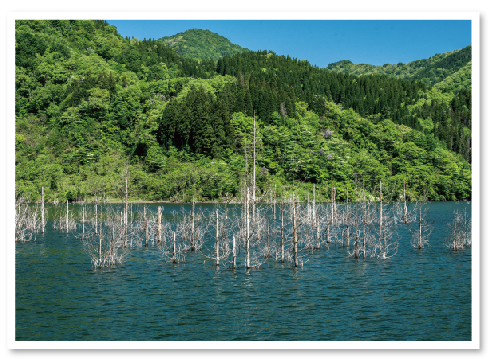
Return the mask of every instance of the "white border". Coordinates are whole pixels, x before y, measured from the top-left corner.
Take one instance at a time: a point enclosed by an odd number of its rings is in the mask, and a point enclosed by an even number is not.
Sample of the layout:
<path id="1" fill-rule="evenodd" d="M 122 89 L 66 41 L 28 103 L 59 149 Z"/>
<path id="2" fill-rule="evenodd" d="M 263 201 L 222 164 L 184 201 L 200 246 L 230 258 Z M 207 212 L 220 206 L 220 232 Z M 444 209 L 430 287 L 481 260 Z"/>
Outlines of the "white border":
<path id="1" fill-rule="evenodd" d="M 300 342 L 191 342 L 191 349 L 374 349 L 480 349 L 480 200 L 480 80 L 480 14 L 476 12 L 425 13 L 411 12 L 358 12 L 354 13 L 342 12 L 329 13 L 325 12 L 155 12 L 148 13 L 70 12 L 42 13 L 22 12 L 8 14 L 7 33 L 7 62 L 8 66 L 7 79 L 7 89 L 13 89 L 15 85 L 14 36 L 14 24 L 16 19 L 90 19 L 99 18 L 114 20 L 121 19 L 225 20 L 389 20 L 472 20 L 472 81 L 473 107 L 472 111 L 473 157 L 472 185 L 473 189 L 473 225 L 472 270 L 472 342 Z M 15 245 L 12 225 L 7 227 L 7 265 L 8 273 L 7 282 L 8 286 L 7 339 L 8 348 L 13 349 L 189 349 L 189 342 L 15 342 Z M 15 118 L 13 91 L 7 91 L 8 101 L 8 116 L 6 136 L 6 151 L 9 161 L 7 169 L 7 183 L 8 195 L 6 203 L 7 208 L 14 208 L 15 181 L 12 175 L 15 171 L 13 158 L 14 158 L 15 121 L 10 120 Z M 14 223 L 13 212 L 7 210 L 7 223 Z"/>
<path id="2" fill-rule="evenodd" d="M 9 19 L 71 19 L 95 19 L 118 20 L 474 20 L 479 21 L 479 12 L 319 12 L 297 12 L 142 12 L 124 13 L 102 12 L 58 12 L 54 13 L 22 12 L 13 13 L 9 14 Z"/>

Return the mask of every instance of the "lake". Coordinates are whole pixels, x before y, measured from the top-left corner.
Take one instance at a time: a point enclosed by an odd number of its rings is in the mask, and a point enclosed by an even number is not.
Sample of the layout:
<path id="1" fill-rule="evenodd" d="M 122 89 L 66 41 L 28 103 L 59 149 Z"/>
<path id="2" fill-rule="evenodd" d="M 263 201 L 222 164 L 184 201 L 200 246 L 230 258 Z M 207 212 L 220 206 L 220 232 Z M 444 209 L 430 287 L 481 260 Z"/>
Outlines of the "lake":
<path id="1" fill-rule="evenodd" d="M 242 248 L 238 260 L 238 269 L 232 270 L 223 265 L 216 267 L 213 261 L 199 252 L 186 252 L 185 260 L 175 264 L 163 260 L 161 250 L 153 245 L 130 248 L 123 263 L 107 268 L 94 268 L 79 236 L 53 229 L 53 210 L 48 218 L 45 234 L 37 234 L 35 241 L 16 243 L 15 258 L 16 295 L 15 299 L 16 341 L 176 341 L 186 340 L 241 341 L 251 340 L 270 341 L 471 341 L 471 247 L 458 251 L 449 251 L 444 244 L 448 226 L 454 217 L 453 210 L 466 210 L 471 214 L 471 206 L 466 202 L 435 202 L 427 205 L 434 228 L 427 247 L 419 251 L 410 244 L 410 234 L 405 225 L 398 225 L 398 252 L 389 259 L 363 258 L 355 259 L 347 253 L 352 251 L 334 242 L 306 256 L 307 262 L 297 268 L 291 264 L 269 259 L 258 268 L 247 270 L 242 266 Z M 163 214 L 168 220 L 174 211 L 191 210 L 191 205 L 164 204 Z M 212 204 L 198 204 L 195 209 L 212 214 L 216 207 Z M 147 212 L 156 213 L 158 204 L 147 204 Z M 70 209 L 79 210 L 79 205 L 70 205 Z M 236 211 L 241 210 L 239 205 L 231 206 Z"/>

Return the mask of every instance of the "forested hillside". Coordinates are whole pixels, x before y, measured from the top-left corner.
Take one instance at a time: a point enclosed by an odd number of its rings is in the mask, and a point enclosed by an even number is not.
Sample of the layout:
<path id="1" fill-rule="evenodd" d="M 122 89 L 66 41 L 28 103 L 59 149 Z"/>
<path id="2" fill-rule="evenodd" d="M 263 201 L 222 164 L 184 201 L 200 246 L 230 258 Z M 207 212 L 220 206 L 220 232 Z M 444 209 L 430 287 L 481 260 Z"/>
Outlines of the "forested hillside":
<path id="1" fill-rule="evenodd" d="M 449 150 L 459 153 L 470 162 L 471 136 L 471 94 L 466 90 L 461 90 L 456 94 L 443 92 L 430 88 L 418 81 L 403 81 L 379 75 L 363 76 L 357 77 L 342 73 L 331 72 L 311 66 L 307 61 L 292 60 L 283 56 L 277 56 L 273 53 L 264 51 L 237 54 L 230 58 L 219 59 L 216 71 L 223 75 L 231 75 L 241 79 L 245 92 L 248 88 L 250 97 L 257 114 L 263 119 L 270 118 L 272 111 L 281 109 L 283 104 L 289 116 L 294 117 L 293 105 L 295 101 L 303 101 L 310 105 L 310 109 L 320 116 L 324 116 L 327 100 L 340 104 L 345 108 L 351 108 L 362 116 L 376 122 L 387 118 L 400 125 L 405 125 L 433 136 L 444 142 Z M 244 112 L 245 108 L 237 108 Z"/>
<path id="2" fill-rule="evenodd" d="M 226 56 L 231 56 L 237 53 L 248 51 L 248 49 L 232 43 L 226 38 L 218 34 L 208 31 L 210 30 L 192 29 L 186 30 L 188 31 L 171 36 L 162 37 L 160 40 L 167 46 L 175 50 L 181 56 L 195 59 L 212 60 L 216 61 L 220 58 Z"/>
<path id="3" fill-rule="evenodd" d="M 467 65 L 461 68 L 457 71 L 442 80 L 442 81 L 435 83 L 434 87 L 442 90 L 448 92 L 458 93 L 459 91 L 464 90 L 471 92 L 471 60 Z"/>
<path id="4" fill-rule="evenodd" d="M 380 179 L 395 200 L 406 180 L 409 199 L 416 199 L 426 194 L 430 200 L 470 199 L 471 193 L 471 94 L 466 88 L 455 93 L 432 88 L 419 81 L 409 81 L 376 75 L 359 77 L 317 68 L 305 61 L 277 55 L 272 52 L 243 52 L 213 60 L 198 60 L 180 56 L 161 41 L 124 39 L 105 21 L 42 21 L 16 21 L 16 195 L 35 200 L 39 199 L 41 186 L 45 187 L 47 200 L 114 199 L 123 197 L 127 178 L 130 199 L 183 201 L 192 199 L 205 200 L 239 197 L 244 184 L 250 185 L 249 176 L 252 171 L 253 115 L 256 119 L 256 156 L 258 193 L 263 195 L 276 187 L 279 191 L 290 191 L 294 185 L 303 197 L 315 182 L 320 200 L 330 199 L 332 180 L 339 199 L 344 199 L 346 188 L 364 187 L 368 194 L 374 195 Z"/>
<path id="5" fill-rule="evenodd" d="M 409 63 L 386 64 L 381 66 L 377 66 L 365 64 L 354 64 L 348 60 L 344 60 L 334 63 L 328 65 L 328 69 L 335 72 L 348 73 L 352 75 L 369 75 L 374 74 L 409 80 L 419 80 L 428 85 L 433 86 L 441 82 L 445 81 L 450 77 L 456 77 L 457 81 L 460 86 L 448 89 L 456 93 L 462 88 L 471 90 L 471 75 L 466 70 L 467 65 L 470 69 L 471 57 L 471 45 L 462 49 L 433 56 L 427 59 L 413 61 Z"/>

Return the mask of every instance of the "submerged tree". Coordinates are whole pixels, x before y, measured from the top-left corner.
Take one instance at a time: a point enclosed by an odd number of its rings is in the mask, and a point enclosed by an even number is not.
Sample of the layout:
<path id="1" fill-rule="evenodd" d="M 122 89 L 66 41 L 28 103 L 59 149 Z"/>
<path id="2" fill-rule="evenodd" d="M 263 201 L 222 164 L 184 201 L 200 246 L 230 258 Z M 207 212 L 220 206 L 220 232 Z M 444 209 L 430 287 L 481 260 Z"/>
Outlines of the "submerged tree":
<path id="1" fill-rule="evenodd" d="M 38 232 L 43 230 L 43 223 L 42 219 L 43 217 L 41 213 L 42 209 L 40 210 L 36 207 L 30 206 L 25 199 L 21 198 L 16 201 L 15 206 L 15 242 L 24 242 L 32 240 L 33 235 Z"/>
<path id="2" fill-rule="evenodd" d="M 448 224 L 448 228 L 449 234 L 445 241 L 445 245 L 450 249 L 454 251 L 458 251 L 471 246 L 471 219 L 468 215 L 465 209 L 463 213 L 457 210 L 454 213 L 454 218 L 452 222 Z"/>
<path id="3" fill-rule="evenodd" d="M 411 240 L 410 242 L 413 247 L 418 249 L 422 249 L 430 244 L 428 240 L 433 230 L 433 224 L 429 218 L 429 211 L 426 202 L 422 201 L 423 202 L 417 202 L 412 212 L 414 219 L 409 225 L 409 229 L 411 233 Z"/>
<path id="4" fill-rule="evenodd" d="M 89 256 L 94 267 L 107 267 L 122 263 L 129 252 L 127 246 L 125 246 L 125 235 L 126 231 L 123 214 L 115 212 L 111 207 L 105 213 L 105 220 L 99 223 L 99 227 L 96 234 L 94 230 L 87 233 L 83 236 L 83 246 L 85 251 Z"/>
<path id="5" fill-rule="evenodd" d="M 228 216 L 227 206 L 226 205 L 224 211 L 220 211 L 220 213 L 225 212 L 219 215 L 219 207 L 217 208 L 214 215 L 210 216 L 210 227 L 213 227 L 212 233 L 213 231 L 215 240 L 213 246 L 204 249 L 206 258 L 213 260 L 218 268 L 223 263 L 225 265 L 230 263 L 229 257 L 236 252 L 236 247 L 235 238 L 231 245 L 230 230 L 230 222 Z M 235 261 L 235 255 L 232 258 L 233 265 Z"/>
<path id="6" fill-rule="evenodd" d="M 162 242 L 159 247 L 164 261 L 168 262 L 172 262 L 174 264 L 181 262 L 185 260 L 185 256 L 186 250 L 185 250 L 183 242 L 177 240 L 179 234 L 181 234 L 180 228 L 173 231 L 169 231 L 168 239 Z"/>
<path id="7" fill-rule="evenodd" d="M 162 217 L 161 215 L 162 207 L 158 207 L 158 214 L 147 210 L 145 205 L 142 213 L 136 213 L 137 220 L 133 222 L 128 222 L 127 226 L 132 226 L 131 230 L 135 235 L 131 239 L 129 243 L 130 246 L 143 246 L 148 247 L 149 244 L 153 245 L 157 245 L 166 235 L 168 223 L 162 221 Z"/>
<path id="8" fill-rule="evenodd" d="M 73 214 L 73 213 L 74 212 L 69 210 L 69 204 L 67 200 L 66 203 L 66 209 L 63 215 L 63 208 L 55 208 L 59 211 L 59 209 L 61 209 L 61 213 L 58 218 L 54 220 L 53 224 L 53 228 L 57 230 L 66 231 L 64 232 L 69 233 L 70 229 L 72 231 L 76 230 L 77 225 L 76 220 Z M 58 207 L 58 205 L 55 205 L 55 207 Z"/>
<path id="9" fill-rule="evenodd" d="M 396 238 L 397 237 L 395 225 L 395 217 L 392 206 L 386 205 L 384 208 L 383 201 L 383 192 L 382 181 L 380 181 L 380 187 L 379 196 L 380 202 L 378 225 L 377 229 L 378 231 L 378 236 L 374 244 L 373 252 L 373 256 L 383 259 L 390 258 L 398 252 L 398 242 Z"/>

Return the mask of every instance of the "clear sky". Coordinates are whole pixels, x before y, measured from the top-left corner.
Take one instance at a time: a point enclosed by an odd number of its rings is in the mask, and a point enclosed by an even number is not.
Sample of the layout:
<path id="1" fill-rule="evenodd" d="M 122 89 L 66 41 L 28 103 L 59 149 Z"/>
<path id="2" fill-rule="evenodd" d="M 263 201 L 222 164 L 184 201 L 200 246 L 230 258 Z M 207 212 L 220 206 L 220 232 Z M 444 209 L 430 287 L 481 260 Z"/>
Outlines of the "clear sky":
<path id="1" fill-rule="evenodd" d="M 471 21 L 467 20 L 111 20 L 107 19 L 108 23 L 116 26 L 120 34 L 124 37 L 143 39 L 158 39 L 164 36 L 170 36 L 193 28 L 209 30 L 225 37 L 233 43 L 252 50 L 271 50 L 280 55 L 285 55 L 302 60 L 307 60 L 313 65 L 324 67 L 331 63 L 341 60 L 350 60 L 356 64 L 362 63 L 377 65 L 403 63 L 427 58 L 436 54 L 460 49 L 471 44 Z"/>

